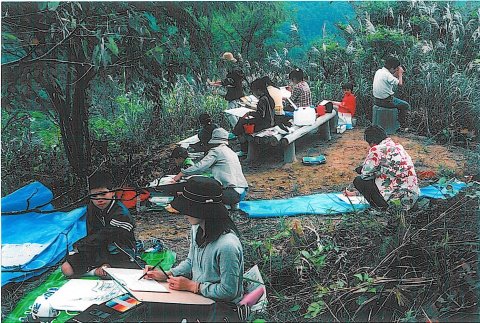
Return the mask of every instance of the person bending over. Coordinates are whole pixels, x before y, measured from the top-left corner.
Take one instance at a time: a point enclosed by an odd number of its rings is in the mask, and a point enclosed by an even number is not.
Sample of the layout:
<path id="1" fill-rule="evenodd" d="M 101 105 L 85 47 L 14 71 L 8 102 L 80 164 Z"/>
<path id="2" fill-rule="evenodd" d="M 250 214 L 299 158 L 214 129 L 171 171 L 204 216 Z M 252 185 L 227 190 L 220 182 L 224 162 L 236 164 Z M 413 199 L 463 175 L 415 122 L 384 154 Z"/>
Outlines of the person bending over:
<path id="1" fill-rule="evenodd" d="M 404 209 L 410 209 L 415 203 L 419 195 L 419 189 L 417 177 L 412 160 L 401 144 L 396 143 L 390 138 L 386 134 L 384 129 L 378 126 L 370 126 L 365 131 L 364 137 L 370 148 L 362 166 L 359 166 L 356 170 L 360 175 L 356 177 L 353 183 L 355 187 L 366 199 L 373 207 L 382 208 L 387 208 L 389 205 L 400 206 Z"/>
<path id="2" fill-rule="evenodd" d="M 181 171 L 182 168 L 186 168 L 191 166 L 194 164 L 192 160 L 188 157 L 188 153 L 187 149 L 180 146 L 176 146 L 169 157 L 172 159 L 172 166 L 169 170 L 168 174 L 176 174 Z"/>
<path id="3" fill-rule="evenodd" d="M 243 173 L 241 165 L 237 155 L 234 151 L 229 148 L 228 143 L 228 132 L 222 128 L 215 128 L 212 133 L 212 137 L 209 142 L 210 148 L 204 158 L 190 167 L 182 169 L 174 178 L 174 181 L 178 181 L 184 176 L 203 174 L 206 170 L 211 169 L 213 178 L 220 182 L 223 188 L 223 203 L 230 207 L 236 208 L 238 202 L 244 199 L 248 188 L 248 184 Z"/>
<path id="4" fill-rule="evenodd" d="M 143 268 L 144 263 L 136 255 L 136 248 L 134 232 L 135 223 L 127 208 L 119 201 L 115 200 L 115 194 L 112 175 L 108 172 L 98 171 L 89 178 L 89 186 L 90 202 L 87 207 L 86 223 L 88 235 L 74 244 L 75 252 L 69 255 L 61 267 L 63 274 L 68 277 L 77 277 L 89 272 L 97 276 L 103 277 L 107 275 L 102 267 Z"/>

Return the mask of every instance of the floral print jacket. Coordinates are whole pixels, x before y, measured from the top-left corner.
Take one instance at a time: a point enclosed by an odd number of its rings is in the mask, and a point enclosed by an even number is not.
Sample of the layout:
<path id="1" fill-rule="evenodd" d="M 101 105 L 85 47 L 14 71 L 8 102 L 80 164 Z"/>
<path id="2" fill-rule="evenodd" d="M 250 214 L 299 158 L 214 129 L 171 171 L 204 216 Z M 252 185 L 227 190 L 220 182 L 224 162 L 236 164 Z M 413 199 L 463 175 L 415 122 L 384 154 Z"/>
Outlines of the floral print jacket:
<path id="1" fill-rule="evenodd" d="M 400 144 L 396 144 L 391 138 L 386 138 L 380 143 L 370 148 L 362 168 L 361 177 L 366 180 L 375 178 L 375 182 L 381 194 L 388 203 L 399 206 L 406 209 L 410 209 L 416 201 L 419 195 L 419 189 L 417 177 L 411 157 Z"/>

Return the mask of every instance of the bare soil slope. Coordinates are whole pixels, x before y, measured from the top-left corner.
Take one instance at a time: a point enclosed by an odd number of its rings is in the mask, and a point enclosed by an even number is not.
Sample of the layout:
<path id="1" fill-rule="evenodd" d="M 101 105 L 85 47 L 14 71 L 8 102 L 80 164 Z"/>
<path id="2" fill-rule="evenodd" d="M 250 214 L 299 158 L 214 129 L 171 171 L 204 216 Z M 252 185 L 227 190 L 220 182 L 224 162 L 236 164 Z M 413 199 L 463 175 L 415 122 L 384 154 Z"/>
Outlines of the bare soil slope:
<path id="1" fill-rule="evenodd" d="M 353 169 L 361 163 L 368 150 L 368 146 L 363 137 L 363 128 L 358 127 L 342 134 L 333 134 L 330 142 L 321 142 L 315 135 L 305 136 L 297 145 L 297 157 L 298 161 L 292 164 L 283 165 L 281 152 L 274 150 L 265 150 L 265 156 L 257 163 L 252 165 L 243 161 L 244 172 L 250 185 L 248 199 L 264 199 L 281 198 L 323 192 L 339 191 L 351 183 L 356 175 Z M 429 170 L 437 172 L 441 169 L 456 171 L 460 177 L 466 163 L 466 156 L 457 148 L 452 150 L 444 146 L 433 144 L 425 138 L 411 134 L 393 135 L 395 141 L 401 143 L 411 156 L 414 161 L 417 172 Z M 160 238 L 175 250 L 187 247 L 188 224 L 183 216 L 173 216 L 165 212 L 151 213 L 137 214 L 137 238 L 144 239 L 155 237 Z M 315 166 L 304 166 L 301 162 L 302 156 L 324 154 L 327 160 L 326 164 Z"/>

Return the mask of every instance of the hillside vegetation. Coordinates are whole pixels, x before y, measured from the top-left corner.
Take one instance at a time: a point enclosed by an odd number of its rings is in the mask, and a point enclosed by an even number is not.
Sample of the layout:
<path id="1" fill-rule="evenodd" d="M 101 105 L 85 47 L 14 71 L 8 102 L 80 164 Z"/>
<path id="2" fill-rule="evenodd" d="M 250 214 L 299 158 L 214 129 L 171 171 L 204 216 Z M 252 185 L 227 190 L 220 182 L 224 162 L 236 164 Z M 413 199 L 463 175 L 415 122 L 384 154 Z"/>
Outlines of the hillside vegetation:
<path id="1" fill-rule="evenodd" d="M 304 69 L 316 103 L 324 99 L 341 99 L 341 83 L 353 82 L 357 101 L 357 116 L 360 127 L 370 125 L 373 75 L 388 54 L 397 55 L 405 69 L 404 86 L 397 90 L 398 96 L 410 102 L 412 107 L 408 123 L 413 130 L 411 150 L 416 149 L 425 169 L 436 168 L 437 180 L 444 186 L 454 177 L 473 176 L 469 188 L 453 199 L 426 203 L 411 213 L 396 212 L 375 216 L 369 212 L 325 219 L 310 217 L 251 221 L 241 214 L 233 214 L 234 219 L 242 228 L 247 264 L 260 263 L 271 301 L 268 311 L 253 317 L 270 321 L 447 321 L 478 320 L 478 217 L 480 188 L 474 182 L 479 175 L 480 79 L 480 6 L 478 2 L 368 1 L 311 3 L 307 2 L 2 2 L 2 83 L 1 146 L 2 197 L 36 179 L 50 187 L 58 198 L 55 205 L 64 206 L 86 194 L 86 178 L 99 168 L 110 168 L 118 183 L 139 187 L 162 174 L 173 143 L 195 133 L 199 114 L 209 112 L 216 123 L 229 128 L 223 113 L 227 106 L 222 89 L 208 87 L 208 81 L 225 77 L 225 67 L 219 58 L 223 52 L 230 51 L 238 57 L 246 76 L 245 89 L 248 94 L 248 83 L 259 77 L 268 76 L 279 85 L 286 85 L 289 72 L 296 66 Z M 315 192 L 339 190 L 351 181 L 348 169 L 339 170 L 341 161 L 356 162 L 364 157 L 362 134 L 357 129 L 352 159 L 341 154 L 327 157 L 336 170 L 328 173 L 331 186 L 312 182 L 312 175 L 297 166 L 281 166 L 266 157 L 264 167 L 245 165 L 253 189 L 250 198 L 281 198 Z M 23 284 L 2 293 L 2 317 L 23 293 Z M 441 152 L 459 157 L 465 163 L 440 167 Z M 140 228 L 160 227 L 160 223 L 138 214 Z M 185 231 L 176 223 L 169 234 Z"/>

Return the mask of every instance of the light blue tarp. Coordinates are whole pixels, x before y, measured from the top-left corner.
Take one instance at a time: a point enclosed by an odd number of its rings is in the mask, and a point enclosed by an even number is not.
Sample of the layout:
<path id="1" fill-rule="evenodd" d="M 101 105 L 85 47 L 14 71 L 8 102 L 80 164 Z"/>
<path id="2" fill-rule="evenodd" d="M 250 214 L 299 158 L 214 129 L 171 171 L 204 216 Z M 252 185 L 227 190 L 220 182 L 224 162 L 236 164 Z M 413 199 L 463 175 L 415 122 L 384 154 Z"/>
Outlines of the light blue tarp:
<path id="1" fill-rule="evenodd" d="M 305 196 L 294 197 L 289 199 L 244 201 L 240 202 L 239 208 L 246 213 L 251 218 L 284 217 L 300 215 L 329 215 L 349 213 L 362 210 L 368 208 L 370 204 L 351 204 L 342 200 L 337 195 L 341 193 L 324 193 Z M 458 182 L 447 185 L 431 185 L 420 189 L 420 196 L 429 198 L 444 199 L 455 195 L 467 185 L 461 182 Z"/>
<path id="2" fill-rule="evenodd" d="M 11 282 L 19 282 L 41 274 L 62 260 L 75 242 L 86 235 L 86 225 L 85 221 L 86 207 L 78 208 L 69 212 L 40 213 L 35 212 L 13 215 L 2 214 L 6 212 L 29 210 L 52 201 L 53 195 L 49 189 L 39 182 L 34 182 L 2 198 L 1 203 L 2 212 L 1 221 L 2 263 L 1 286 Z M 21 251 L 23 246 L 27 247 L 32 245 L 40 246 L 37 254 L 22 262 L 13 265 L 7 261 L 7 253 L 17 249 Z M 41 210 L 53 210 L 52 204 L 46 204 Z"/>

